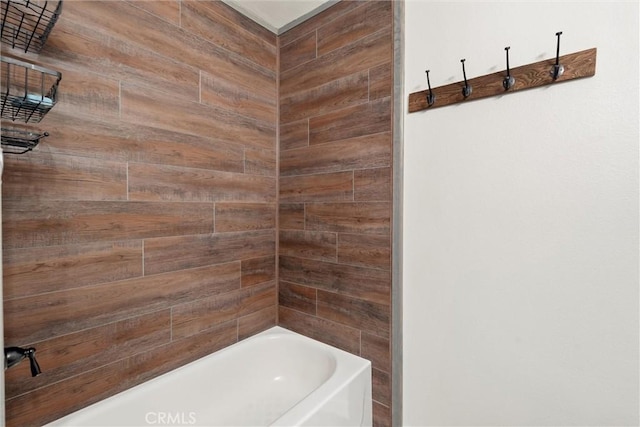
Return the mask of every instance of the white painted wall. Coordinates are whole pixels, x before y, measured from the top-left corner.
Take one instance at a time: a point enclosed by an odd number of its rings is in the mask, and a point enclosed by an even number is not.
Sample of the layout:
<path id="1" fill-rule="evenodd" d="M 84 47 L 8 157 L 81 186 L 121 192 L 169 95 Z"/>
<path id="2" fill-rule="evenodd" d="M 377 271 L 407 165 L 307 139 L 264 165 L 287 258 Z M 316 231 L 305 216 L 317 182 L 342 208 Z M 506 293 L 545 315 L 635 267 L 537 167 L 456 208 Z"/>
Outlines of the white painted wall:
<path id="1" fill-rule="evenodd" d="M 468 78 L 504 70 L 504 47 L 509 45 L 512 68 L 555 56 L 556 31 L 562 31 L 561 54 L 598 47 L 596 77 L 405 116 L 403 340 L 403 425 L 506 425 L 639 425 L 639 187 L 638 183 L 639 137 L 639 2 L 623 2 L 444 2 L 407 0 L 405 7 L 405 102 L 410 93 L 426 88 L 425 69 L 430 68 L 432 87 L 462 80 L 460 58 L 466 58 Z"/>

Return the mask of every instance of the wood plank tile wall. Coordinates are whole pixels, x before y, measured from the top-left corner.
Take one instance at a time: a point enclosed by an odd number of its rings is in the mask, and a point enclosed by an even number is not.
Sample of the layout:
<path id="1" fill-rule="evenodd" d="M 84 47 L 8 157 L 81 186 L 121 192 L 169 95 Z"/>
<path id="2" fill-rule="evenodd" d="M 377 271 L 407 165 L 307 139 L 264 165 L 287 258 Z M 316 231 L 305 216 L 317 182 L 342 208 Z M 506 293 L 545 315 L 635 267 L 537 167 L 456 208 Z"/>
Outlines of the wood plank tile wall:
<path id="1" fill-rule="evenodd" d="M 26 361 L 6 372 L 7 422 L 9 426 L 40 425 L 277 324 L 276 257 L 277 173 L 276 169 L 277 37 L 218 1 L 75 1 L 65 2 L 60 18 L 41 54 L 24 54 L 3 44 L 1 54 L 22 58 L 62 72 L 59 103 L 37 127 L 50 133 L 33 154 L 5 157 L 3 200 L 5 345 L 35 346 L 44 374 L 32 379 Z"/>
<path id="2" fill-rule="evenodd" d="M 374 425 L 391 426 L 391 368 L 390 345 L 391 317 L 391 258 L 392 72 L 393 54 L 392 3 L 388 1 L 343 1 L 288 31 L 280 36 L 280 94 L 279 269 L 279 324 L 288 328 L 370 359 L 373 367 Z"/>

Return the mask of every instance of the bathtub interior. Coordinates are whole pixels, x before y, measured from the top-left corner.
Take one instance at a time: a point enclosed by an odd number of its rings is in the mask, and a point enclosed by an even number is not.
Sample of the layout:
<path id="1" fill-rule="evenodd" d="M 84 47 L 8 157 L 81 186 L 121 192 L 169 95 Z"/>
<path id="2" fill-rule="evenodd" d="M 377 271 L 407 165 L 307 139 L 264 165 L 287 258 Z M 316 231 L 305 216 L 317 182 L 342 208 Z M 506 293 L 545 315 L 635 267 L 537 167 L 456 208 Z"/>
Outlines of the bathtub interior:
<path id="1" fill-rule="evenodd" d="M 266 331 L 177 369 L 55 421 L 49 426 L 74 426 L 189 425 L 220 426 L 325 425 L 370 425 L 371 399 L 370 362 L 280 327 L 275 327 Z M 352 424 L 345 424 L 345 418 L 351 419 Z"/>

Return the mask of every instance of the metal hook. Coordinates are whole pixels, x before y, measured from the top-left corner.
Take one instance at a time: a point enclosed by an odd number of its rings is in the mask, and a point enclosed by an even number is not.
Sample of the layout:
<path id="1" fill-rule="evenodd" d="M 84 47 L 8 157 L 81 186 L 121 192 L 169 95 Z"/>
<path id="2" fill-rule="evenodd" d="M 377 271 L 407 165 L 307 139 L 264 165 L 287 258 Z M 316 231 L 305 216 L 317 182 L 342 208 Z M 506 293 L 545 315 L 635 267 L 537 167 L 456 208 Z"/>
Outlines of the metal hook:
<path id="1" fill-rule="evenodd" d="M 509 61 L 509 51 L 510 47 L 505 47 L 506 55 L 506 67 L 507 75 L 503 80 L 503 86 L 505 90 L 509 90 L 515 83 L 515 78 L 511 76 L 510 72 Z"/>
<path id="2" fill-rule="evenodd" d="M 462 89 L 462 93 L 464 97 L 465 98 L 469 97 L 472 92 L 472 87 L 468 84 L 466 76 L 465 65 L 465 60 L 467 59 L 461 59 L 462 66 L 465 85 Z"/>
<path id="3" fill-rule="evenodd" d="M 553 79 L 553 80 L 557 80 L 563 73 L 564 71 L 564 67 L 559 63 L 560 43 L 560 36 L 563 32 L 556 32 L 557 40 L 556 61 L 551 72 Z"/>
<path id="4" fill-rule="evenodd" d="M 436 97 L 435 96 L 432 91 L 430 84 L 429 75 L 430 70 L 426 70 L 427 81 L 428 83 L 428 88 L 429 92 L 427 96 L 427 100 L 428 106 L 432 106 L 435 102 Z"/>

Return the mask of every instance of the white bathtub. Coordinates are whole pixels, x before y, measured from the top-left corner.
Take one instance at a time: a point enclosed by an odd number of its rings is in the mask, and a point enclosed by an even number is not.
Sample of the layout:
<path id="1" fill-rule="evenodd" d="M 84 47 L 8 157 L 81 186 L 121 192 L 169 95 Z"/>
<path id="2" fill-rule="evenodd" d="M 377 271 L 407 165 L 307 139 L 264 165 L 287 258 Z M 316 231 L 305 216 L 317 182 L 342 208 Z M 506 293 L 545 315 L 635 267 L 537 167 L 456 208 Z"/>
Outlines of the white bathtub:
<path id="1" fill-rule="evenodd" d="M 372 426 L 371 366 L 369 361 L 280 327 L 273 328 L 57 420 L 48 426 L 155 426 L 178 425 L 207 426 Z"/>

